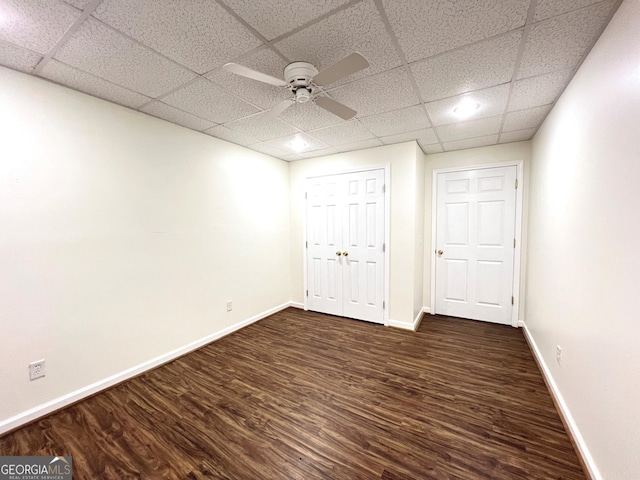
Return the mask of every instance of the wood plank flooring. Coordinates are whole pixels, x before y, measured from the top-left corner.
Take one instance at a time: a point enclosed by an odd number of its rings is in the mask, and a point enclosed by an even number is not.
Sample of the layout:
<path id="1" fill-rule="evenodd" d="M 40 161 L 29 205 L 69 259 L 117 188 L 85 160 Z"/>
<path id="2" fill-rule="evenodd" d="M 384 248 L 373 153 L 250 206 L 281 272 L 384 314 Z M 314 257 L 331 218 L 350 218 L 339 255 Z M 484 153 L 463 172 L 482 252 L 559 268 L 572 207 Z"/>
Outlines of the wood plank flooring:
<path id="1" fill-rule="evenodd" d="M 75 479 L 373 479 L 396 480 L 419 479 L 585 479 L 582 470 L 520 329 L 459 319 L 426 315 L 416 333 L 290 308 L 152 371 L 110 389 L 0 438 L 0 455 L 72 455 Z"/>

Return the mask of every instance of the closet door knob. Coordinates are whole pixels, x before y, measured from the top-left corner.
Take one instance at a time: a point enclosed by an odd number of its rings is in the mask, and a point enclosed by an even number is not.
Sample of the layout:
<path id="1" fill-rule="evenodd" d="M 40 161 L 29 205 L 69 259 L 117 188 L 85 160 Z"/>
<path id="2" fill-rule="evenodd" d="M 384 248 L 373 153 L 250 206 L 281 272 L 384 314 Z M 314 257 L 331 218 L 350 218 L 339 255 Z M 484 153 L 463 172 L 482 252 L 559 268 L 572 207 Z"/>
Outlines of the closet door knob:
<path id="1" fill-rule="evenodd" d="M 336 253 L 337 256 L 341 256 L 342 254 L 342 252 L 338 251 Z"/>
<path id="2" fill-rule="evenodd" d="M 346 256 L 344 257 L 348 256 L 348 252 L 346 251 L 344 251 L 343 254 L 343 256 Z"/>
<path id="3" fill-rule="evenodd" d="M 438 250 L 437 252 L 438 256 L 442 256 L 444 252 L 442 251 L 444 250 Z"/>

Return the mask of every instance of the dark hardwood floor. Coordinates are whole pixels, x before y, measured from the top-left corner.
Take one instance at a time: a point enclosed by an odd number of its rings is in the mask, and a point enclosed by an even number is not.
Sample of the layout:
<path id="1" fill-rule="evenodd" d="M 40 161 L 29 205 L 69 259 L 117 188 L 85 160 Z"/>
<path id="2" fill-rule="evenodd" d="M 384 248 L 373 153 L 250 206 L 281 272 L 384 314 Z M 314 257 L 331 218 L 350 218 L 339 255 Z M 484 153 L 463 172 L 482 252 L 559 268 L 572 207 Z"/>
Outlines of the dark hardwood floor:
<path id="1" fill-rule="evenodd" d="M 72 455 L 75 479 L 99 479 L 154 478 L 295 479 L 584 479 L 583 472 L 520 329 L 465 320 L 426 315 L 416 333 L 290 308 L 215 342 L 195 352 L 92 397 L 0 438 L 1 455 Z"/>

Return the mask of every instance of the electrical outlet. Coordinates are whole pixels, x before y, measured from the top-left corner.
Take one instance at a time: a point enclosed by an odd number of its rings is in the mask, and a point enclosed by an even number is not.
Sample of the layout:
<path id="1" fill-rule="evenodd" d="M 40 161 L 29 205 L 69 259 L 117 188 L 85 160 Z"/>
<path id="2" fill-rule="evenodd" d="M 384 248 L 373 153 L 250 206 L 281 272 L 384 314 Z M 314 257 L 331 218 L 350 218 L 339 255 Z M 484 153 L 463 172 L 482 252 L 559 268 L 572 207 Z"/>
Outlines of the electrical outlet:
<path id="1" fill-rule="evenodd" d="M 232 311 L 232 301 L 227 301 L 226 306 L 227 313 L 228 312 Z"/>
<path id="2" fill-rule="evenodd" d="M 556 359 L 558 364 L 561 365 L 561 361 L 562 349 L 558 344 L 556 347 Z"/>
<path id="3" fill-rule="evenodd" d="M 45 377 L 45 359 L 41 359 L 43 360 L 36 361 L 29 364 L 30 380 L 34 380 L 41 377 Z"/>

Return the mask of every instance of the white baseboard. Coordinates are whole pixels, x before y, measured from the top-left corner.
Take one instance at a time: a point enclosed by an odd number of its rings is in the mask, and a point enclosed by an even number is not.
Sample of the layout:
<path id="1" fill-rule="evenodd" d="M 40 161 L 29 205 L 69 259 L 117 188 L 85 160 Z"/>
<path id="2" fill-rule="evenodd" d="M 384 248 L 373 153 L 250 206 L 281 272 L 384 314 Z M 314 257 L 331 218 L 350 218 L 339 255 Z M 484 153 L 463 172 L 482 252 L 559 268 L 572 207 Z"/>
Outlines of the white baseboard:
<path id="1" fill-rule="evenodd" d="M 576 424 L 561 394 L 541 353 L 525 322 L 520 319 L 519 324 L 523 329 L 525 337 L 542 371 L 542 373 L 549 387 L 558 407 L 566 425 L 578 449 L 584 463 L 590 475 L 593 480 L 602 480 L 602 477 Z"/>
<path id="2" fill-rule="evenodd" d="M 388 320 L 387 326 L 409 330 L 416 331 L 419 325 L 421 320 L 424 313 L 430 313 L 430 307 L 423 307 L 416 317 L 413 322 L 405 322 L 394 320 Z"/>
<path id="3" fill-rule="evenodd" d="M 0 422 L 0 435 L 46 415 L 117 384 L 177 358 L 223 337 L 255 322 L 289 307 L 299 305 L 292 302 L 287 302 L 207 336 L 157 357 L 72 392 L 13 416 Z"/>
<path id="4" fill-rule="evenodd" d="M 289 301 L 288 306 L 300 309 L 304 309 L 304 305 L 303 303 L 295 302 L 290 302 Z"/>

